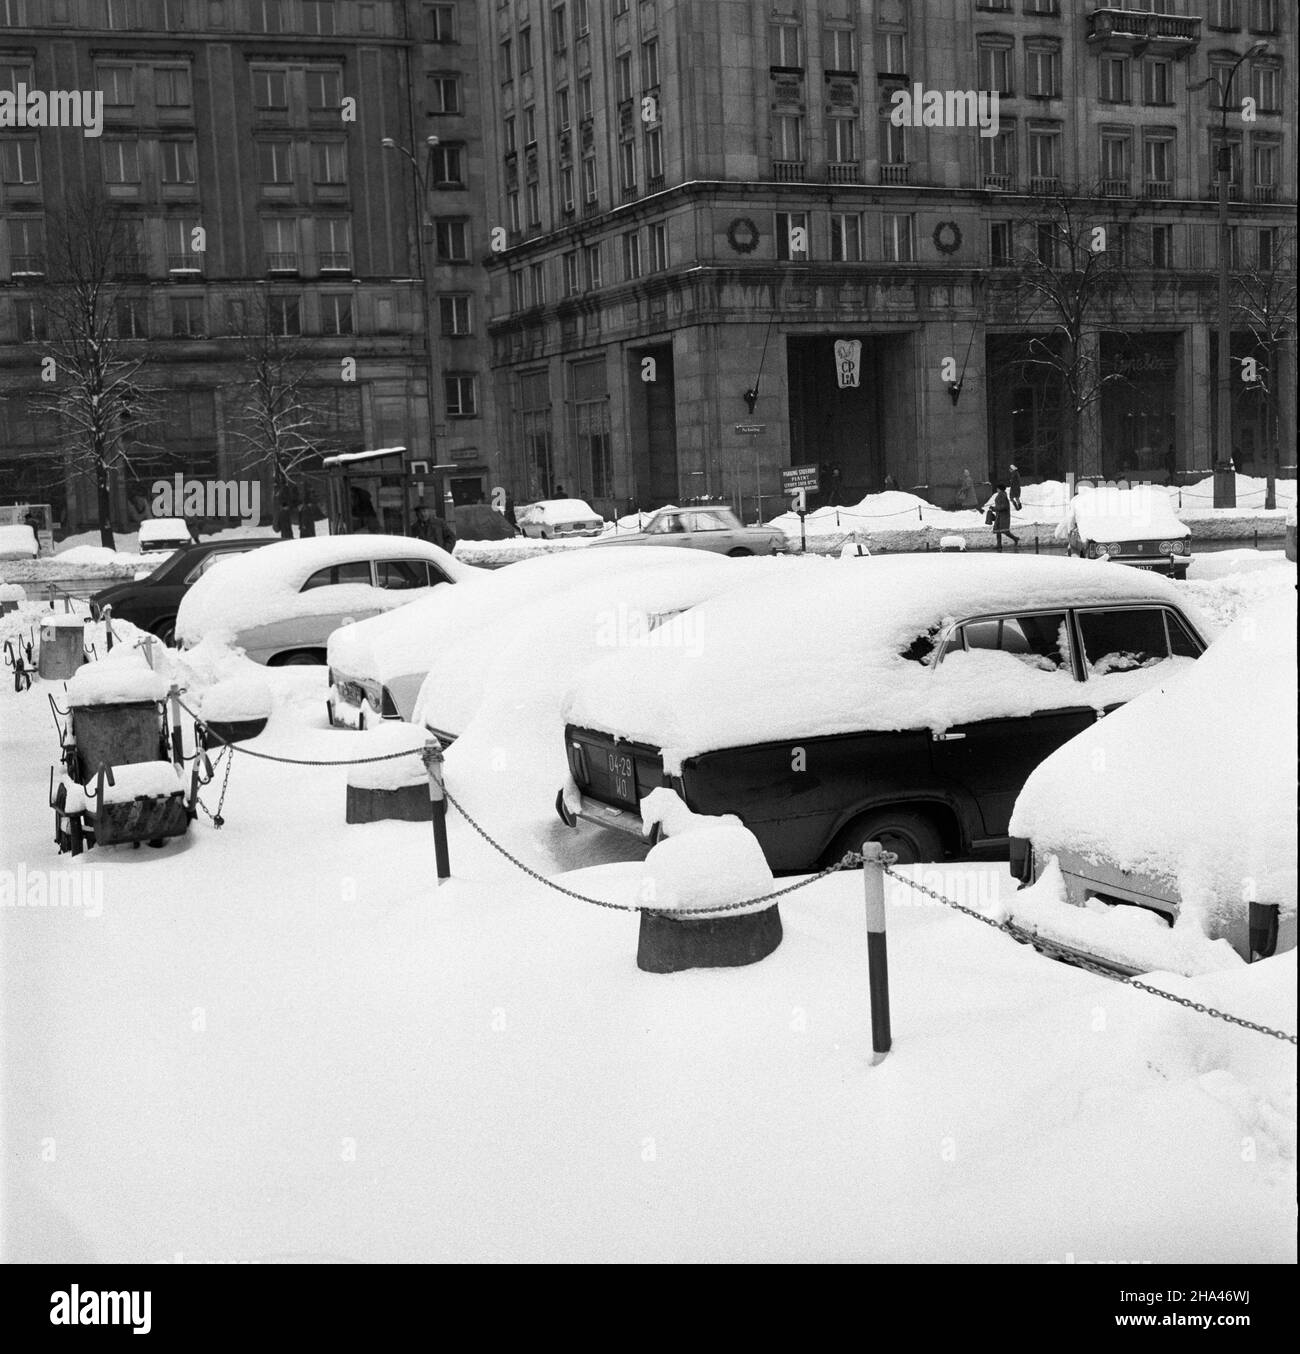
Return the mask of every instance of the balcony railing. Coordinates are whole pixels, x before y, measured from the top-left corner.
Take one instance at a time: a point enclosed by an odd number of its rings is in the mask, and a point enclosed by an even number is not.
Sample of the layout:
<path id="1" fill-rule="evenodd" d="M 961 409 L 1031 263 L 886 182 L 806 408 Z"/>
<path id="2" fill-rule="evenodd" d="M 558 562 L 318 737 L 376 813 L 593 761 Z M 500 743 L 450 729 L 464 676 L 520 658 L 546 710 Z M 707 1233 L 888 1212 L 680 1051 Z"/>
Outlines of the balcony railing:
<path id="1" fill-rule="evenodd" d="M 352 272 L 352 260 L 350 251 L 322 251 L 319 257 L 319 265 L 322 271 Z"/>
<path id="2" fill-rule="evenodd" d="M 653 193 L 662 190 L 665 182 L 663 173 L 648 176 L 647 184 L 647 191 Z"/>
<path id="3" fill-rule="evenodd" d="M 16 254 L 11 257 L 11 275 L 16 276 L 39 276 L 45 274 L 45 259 L 43 255 L 37 254 Z"/>
<path id="4" fill-rule="evenodd" d="M 880 169 L 880 183 L 886 185 L 906 185 L 909 181 L 910 163 L 895 163 L 893 164 L 881 164 Z"/>
<path id="5" fill-rule="evenodd" d="M 1253 201 L 1261 203 L 1275 203 L 1278 199 L 1278 188 L 1276 184 L 1256 185 L 1253 190 Z"/>
<path id="6" fill-rule="evenodd" d="M 1144 183 L 1143 190 L 1144 197 L 1151 199 L 1169 199 L 1172 195 L 1172 184 L 1168 181 L 1159 181 L 1149 180 Z"/>
<path id="7" fill-rule="evenodd" d="M 1061 185 L 1059 177 L 1053 176 L 1030 176 L 1030 193 L 1037 195 L 1050 195 L 1059 192 Z"/>
<path id="8" fill-rule="evenodd" d="M 169 272 L 183 272 L 202 273 L 202 254 L 189 251 L 184 251 L 177 253 L 167 253 L 167 264 Z"/>
<path id="9" fill-rule="evenodd" d="M 297 272 L 299 268 L 299 257 L 297 252 L 267 252 L 267 265 L 268 271 L 277 272 Z"/>
<path id="10" fill-rule="evenodd" d="M 1108 197 L 1125 197 L 1130 195 L 1130 181 L 1128 177 L 1122 178 L 1107 178 L 1102 181 L 1102 195 Z"/>
<path id="11" fill-rule="evenodd" d="M 779 160 L 773 162 L 773 174 L 776 182 L 806 182 L 806 166 L 804 161 Z"/>
<path id="12" fill-rule="evenodd" d="M 1090 43 L 1105 46 L 1148 44 L 1153 50 L 1162 49 L 1174 52 L 1185 52 L 1200 43 L 1202 18 L 1159 14 L 1108 6 L 1096 8 L 1087 18 L 1087 38 Z"/>
<path id="13" fill-rule="evenodd" d="M 986 173 L 983 177 L 983 185 L 985 189 L 1000 191 L 1010 191 L 1013 186 L 1013 175 L 1009 173 Z"/>
<path id="14" fill-rule="evenodd" d="M 861 172 L 860 165 L 856 162 L 835 162 L 827 165 L 827 178 L 829 183 L 840 184 L 857 183 L 861 182 Z"/>

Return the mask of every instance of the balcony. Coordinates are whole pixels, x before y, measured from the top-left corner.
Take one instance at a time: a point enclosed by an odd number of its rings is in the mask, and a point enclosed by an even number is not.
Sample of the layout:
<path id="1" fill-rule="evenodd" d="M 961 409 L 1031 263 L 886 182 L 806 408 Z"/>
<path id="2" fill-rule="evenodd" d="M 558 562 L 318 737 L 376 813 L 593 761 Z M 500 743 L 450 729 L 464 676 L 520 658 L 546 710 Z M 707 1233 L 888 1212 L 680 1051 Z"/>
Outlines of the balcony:
<path id="1" fill-rule="evenodd" d="M 297 252 L 280 251 L 267 253 L 267 271 L 275 273 L 297 273 L 299 269 L 299 257 Z"/>
<path id="2" fill-rule="evenodd" d="M 202 255 L 196 252 L 186 251 L 167 254 L 167 266 L 170 274 L 191 274 L 197 276 L 201 275 Z"/>
<path id="3" fill-rule="evenodd" d="M 1087 16 L 1087 41 L 1094 50 L 1115 51 L 1136 55 L 1169 56 L 1181 59 L 1196 48 L 1200 41 L 1202 20 L 1198 17 L 1187 17 L 1100 6 Z"/>
<path id="4" fill-rule="evenodd" d="M 1150 180 L 1143 183 L 1143 197 L 1150 199 L 1169 199 L 1172 195 L 1172 184 L 1167 181 L 1159 181 Z"/>
<path id="5" fill-rule="evenodd" d="M 352 260 L 350 251 L 322 251 L 319 256 L 319 266 L 321 272 L 352 273 Z"/>
<path id="6" fill-rule="evenodd" d="M 1049 196 L 1059 193 L 1061 189 L 1061 183 L 1059 178 L 1055 176 L 1030 176 L 1029 187 L 1031 194 L 1041 196 Z"/>
<path id="7" fill-rule="evenodd" d="M 24 277 L 39 277 L 45 274 L 45 259 L 43 255 L 37 254 L 16 254 L 11 256 L 11 276 L 15 278 Z"/>
<path id="8" fill-rule="evenodd" d="M 1013 187 L 1014 176 L 1009 173 L 985 173 L 983 177 L 983 186 L 986 190 L 1001 191 L 1011 191 Z"/>
<path id="9" fill-rule="evenodd" d="M 1253 201 L 1260 203 L 1276 203 L 1279 198 L 1279 191 L 1276 183 L 1266 185 L 1256 185 L 1253 190 Z"/>
<path id="10" fill-rule="evenodd" d="M 782 160 L 773 162 L 773 176 L 776 182 L 806 182 L 806 164 L 802 161 L 795 161 Z"/>
<path id="11" fill-rule="evenodd" d="M 1126 177 L 1123 178 L 1108 178 L 1102 180 L 1102 197 L 1125 197 L 1130 196 L 1130 180 Z"/>
<path id="12" fill-rule="evenodd" d="M 881 164 L 880 169 L 880 181 L 882 185 L 906 185 L 909 181 L 910 163 L 895 163 L 893 164 Z"/>
<path id="13" fill-rule="evenodd" d="M 827 165 L 827 182 L 833 184 L 854 184 L 862 182 L 861 168 L 857 162 L 835 162 Z"/>

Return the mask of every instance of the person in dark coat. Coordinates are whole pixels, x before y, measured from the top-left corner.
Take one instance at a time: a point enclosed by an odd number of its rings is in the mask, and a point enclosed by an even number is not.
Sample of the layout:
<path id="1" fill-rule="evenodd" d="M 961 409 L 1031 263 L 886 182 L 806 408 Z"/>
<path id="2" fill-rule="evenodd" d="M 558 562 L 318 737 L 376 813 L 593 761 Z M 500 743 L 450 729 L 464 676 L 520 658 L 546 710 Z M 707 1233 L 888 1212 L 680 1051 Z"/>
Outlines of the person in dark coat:
<path id="1" fill-rule="evenodd" d="M 280 505 L 273 522 L 273 528 L 283 540 L 294 540 L 292 507 L 287 497 L 281 499 Z"/>
<path id="2" fill-rule="evenodd" d="M 986 514 L 986 521 L 994 529 L 997 551 L 1002 551 L 1002 536 L 1006 535 L 1017 547 L 1020 539 L 1010 531 L 1011 507 L 1006 484 L 998 484 Z"/>
<path id="3" fill-rule="evenodd" d="M 324 515 L 313 492 L 309 492 L 306 497 L 299 512 L 299 538 L 314 538 L 316 534 L 316 522 L 322 519 Z"/>
<path id="4" fill-rule="evenodd" d="M 1011 506 L 1017 511 L 1021 511 L 1021 483 L 1017 465 L 1013 463 L 1009 467 L 1009 474 L 1007 488 Z"/>
<path id="5" fill-rule="evenodd" d="M 411 534 L 417 538 L 424 540 L 449 552 L 453 550 L 457 540 L 456 532 L 451 524 L 433 515 L 427 505 L 419 504 L 415 511 L 415 516 L 411 526 Z"/>

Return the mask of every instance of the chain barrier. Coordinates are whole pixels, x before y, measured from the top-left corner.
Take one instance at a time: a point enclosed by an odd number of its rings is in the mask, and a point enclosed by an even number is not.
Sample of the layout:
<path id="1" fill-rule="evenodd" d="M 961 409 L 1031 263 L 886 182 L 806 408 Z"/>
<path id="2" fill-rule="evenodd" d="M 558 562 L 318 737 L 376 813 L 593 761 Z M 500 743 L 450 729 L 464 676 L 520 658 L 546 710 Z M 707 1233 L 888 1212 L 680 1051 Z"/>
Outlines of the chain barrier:
<path id="1" fill-rule="evenodd" d="M 218 755 L 217 762 L 213 767 L 213 773 L 208 782 L 215 778 L 216 766 L 225 758 L 225 769 L 215 813 L 207 808 L 200 795 L 195 795 L 195 802 L 212 823 L 214 829 L 219 830 L 224 826 L 223 808 L 234 758 L 231 754 L 231 744 L 226 744 Z"/>
<path id="2" fill-rule="evenodd" d="M 1010 936 L 1021 944 L 1028 944 L 1085 971 L 1163 998 L 1178 1005 L 1275 1038 L 1293 1044 L 1297 1044 L 1297 1036 L 1252 1022 L 1139 981 L 1136 977 L 1123 977 L 1108 968 L 1040 936 L 1029 938 L 1007 923 L 987 916 L 972 908 L 949 899 L 935 890 L 885 865 L 883 873 L 915 891 L 925 894 L 941 904 L 971 917 L 994 929 Z"/>

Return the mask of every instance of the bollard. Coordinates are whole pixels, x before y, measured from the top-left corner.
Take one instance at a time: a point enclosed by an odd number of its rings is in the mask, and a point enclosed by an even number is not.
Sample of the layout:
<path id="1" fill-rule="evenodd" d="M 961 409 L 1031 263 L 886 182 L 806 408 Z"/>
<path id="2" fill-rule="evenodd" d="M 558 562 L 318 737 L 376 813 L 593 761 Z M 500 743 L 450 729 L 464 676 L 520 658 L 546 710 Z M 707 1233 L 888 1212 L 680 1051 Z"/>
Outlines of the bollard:
<path id="1" fill-rule="evenodd" d="M 114 646 L 115 638 L 112 627 L 112 609 L 111 604 L 106 604 L 101 612 L 101 618 L 104 624 L 106 641 L 106 651 L 111 652 Z"/>
<path id="2" fill-rule="evenodd" d="M 873 1051 L 872 1065 L 878 1065 L 890 1051 L 892 1043 L 890 1024 L 882 848 L 879 842 L 869 841 L 862 845 L 866 922 L 868 934 L 868 959 Z"/>
<path id="3" fill-rule="evenodd" d="M 175 765 L 182 766 L 184 759 L 179 688 L 176 684 L 172 684 L 169 690 L 168 698 L 171 710 L 172 758 Z"/>
<path id="4" fill-rule="evenodd" d="M 443 782 L 443 753 L 441 745 L 437 739 L 430 739 L 422 750 L 422 756 L 429 775 L 429 793 L 433 811 L 433 825 L 437 877 L 439 886 L 450 877 L 446 821 L 446 800 Z"/>
<path id="5" fill-rule="evenodd" d="M 1264 903 L 1251 900 L 1248 904 L 1249 928 L 1249 953 L 1251 962 L 1272 956 L 1276 949 L 1278 937 L 1279 908 L 1276 903 Z"/>

